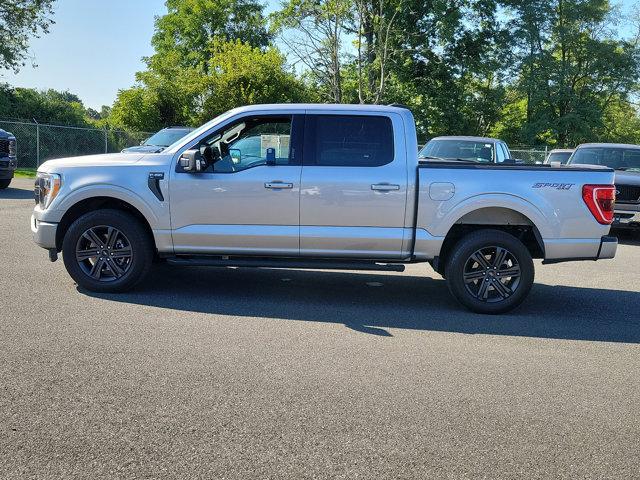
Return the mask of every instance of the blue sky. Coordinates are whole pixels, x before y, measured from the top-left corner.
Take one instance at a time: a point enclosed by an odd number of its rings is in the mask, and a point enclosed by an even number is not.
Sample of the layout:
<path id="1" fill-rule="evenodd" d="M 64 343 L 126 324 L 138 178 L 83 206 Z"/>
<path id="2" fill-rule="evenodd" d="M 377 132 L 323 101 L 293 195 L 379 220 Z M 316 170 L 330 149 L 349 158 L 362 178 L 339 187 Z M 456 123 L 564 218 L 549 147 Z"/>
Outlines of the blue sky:
<path id="1" fill-rule="evenodd" d="M 78 95 L 87 106 L 98 109 L 103 105 L 111 105 L 119 89 L 130 87 L 134 82 L 135 72 L 143 69 L 142 57 L 153 53 L 150 43 L 154 25 L 154 16 L 167 12 L 163 0 L 57 0 L 55 7 L 55 24 L 48 35 L 31 41 L 30 54 L 38 67 L 33 69 L 29 63 L 16 75 L 10 72 L 0 72 L 0 82 L 6 82 L 14 86 L 29 87 L 41 89 L 52 88 L 59 90 L 68 90 Z M 636 0 L 623 0 L 624 7 L 630 7 Z M 279 0 L 270 0 L 271 5 L 278 4 Z"/>

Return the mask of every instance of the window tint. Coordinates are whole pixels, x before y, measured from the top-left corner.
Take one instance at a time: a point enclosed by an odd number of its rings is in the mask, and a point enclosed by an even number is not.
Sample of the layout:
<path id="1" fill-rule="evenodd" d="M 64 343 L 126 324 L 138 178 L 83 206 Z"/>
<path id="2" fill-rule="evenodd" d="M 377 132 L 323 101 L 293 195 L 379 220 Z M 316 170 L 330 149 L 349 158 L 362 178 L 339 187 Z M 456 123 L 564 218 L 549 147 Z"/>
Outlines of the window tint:
<path id="1" fill-rule="evenodd" d="M 206 171 L 217 173 L 232 173 L 263 165 L 289 165 L 291 157 L 290 152 L 292 118 L 256 117 L 258 118 L 249 117 L 224 128 L 222 132 L 217 132 L 203 142 L 213 150 L 213 157 L 217 160 L 207 167 Z"/>
<path id="2" fill-rule="evenodd" d="M 391 163 L 394 158 L 393 130 L 391 121 L 388 117 L 370 116 L 353 116 L 309 115 L 305 127 L 305 163 L 320 166 L 376 167 Z"/>

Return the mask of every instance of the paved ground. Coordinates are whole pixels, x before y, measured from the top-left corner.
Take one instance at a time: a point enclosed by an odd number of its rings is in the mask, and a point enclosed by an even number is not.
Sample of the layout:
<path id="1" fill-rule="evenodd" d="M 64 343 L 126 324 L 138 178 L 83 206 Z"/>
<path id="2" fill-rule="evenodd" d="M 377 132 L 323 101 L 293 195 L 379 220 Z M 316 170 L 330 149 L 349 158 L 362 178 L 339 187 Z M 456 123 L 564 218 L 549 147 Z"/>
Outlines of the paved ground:
<path id="1" fill-rule="evenodd" d="M 19 180 L 15 188 L 0 193 L 0 449 L 0 478 L 377 478 L 491 478 L 640 478 L 640 242 L 626 239 L 615 260 L 539 267 L 536 286 L 526 303 L 513 315 L 491 318 L 469 314 L 452 301 L 442 280 L 423 265 L 403 274 L 347 273 L 156 268 L 151 278 L 133 294 L 104 296 L 78 292 L 60 262 L 49 264 L 45 252 L 31 243 L 28 219 L 32 205 L 30 180 Z"/>

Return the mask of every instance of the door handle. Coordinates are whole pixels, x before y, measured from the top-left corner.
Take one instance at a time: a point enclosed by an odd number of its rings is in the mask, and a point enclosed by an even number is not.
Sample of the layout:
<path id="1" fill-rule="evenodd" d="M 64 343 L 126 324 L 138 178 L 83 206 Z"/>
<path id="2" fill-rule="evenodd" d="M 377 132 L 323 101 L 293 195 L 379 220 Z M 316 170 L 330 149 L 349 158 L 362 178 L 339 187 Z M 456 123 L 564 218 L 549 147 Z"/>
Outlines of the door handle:
<path id="1" fill-rule="evenodd" d="M 396 184 L 380 183 L 382 184 L 373 184 L 371 185 L 371 189 L 375 191 L 396 191 L 400 190 L 400 185 Z"/>
<path id="2" fill-rule="evenodd" d="M 264 187 L 268 189 L 292 189 L 293 187 L 293 183 L 288 183 L 276 181 L 272 182 L 268 182 L 264 184 Z"/>

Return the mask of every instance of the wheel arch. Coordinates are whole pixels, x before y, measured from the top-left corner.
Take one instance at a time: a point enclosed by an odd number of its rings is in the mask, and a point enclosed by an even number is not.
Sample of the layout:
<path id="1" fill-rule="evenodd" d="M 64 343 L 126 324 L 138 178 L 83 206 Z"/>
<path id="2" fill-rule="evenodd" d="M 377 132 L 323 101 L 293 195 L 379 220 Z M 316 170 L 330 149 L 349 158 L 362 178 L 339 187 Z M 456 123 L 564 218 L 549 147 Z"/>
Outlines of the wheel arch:
<path id="1" fill-rule="evenodd" d="M 451 251 L 458 241 L 475 231 L 490 229 L 503 231 L 512 235 L 521 241 L 528 250 L 533 258 L 545 258 L 545 248 L 543 238 L 535 222 L 530 219 L 528 215 L 511 208 L 499 206 L 490 206 L 476 209 L 465 213 L 456 220 L 446 234 L 439 254 L 434 262 L 434 266 L 438 273 L 444 274 L 444 266 Z"/>
<path id="2" fill-rule="evenodd" d="M 134 216 L 141 224 L 155 246 L 155 241 L 151 224 L 144 214 L 135 206 L 128 202 L 119 198 L 108 196 L 93 196 L 78 201 L 66 209 L 66 210 L 60 221 L 56 230 L 56 248 L 59 252 L 62 247 L 62 243 L 65 235 L 72 223 L 86 213 L 93 211 L 105 209 L 111 209 L 124 211 Z"/>

